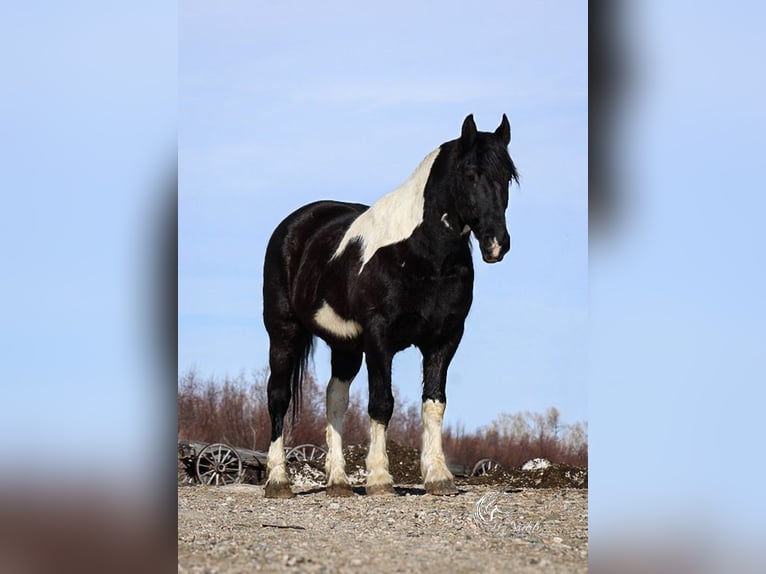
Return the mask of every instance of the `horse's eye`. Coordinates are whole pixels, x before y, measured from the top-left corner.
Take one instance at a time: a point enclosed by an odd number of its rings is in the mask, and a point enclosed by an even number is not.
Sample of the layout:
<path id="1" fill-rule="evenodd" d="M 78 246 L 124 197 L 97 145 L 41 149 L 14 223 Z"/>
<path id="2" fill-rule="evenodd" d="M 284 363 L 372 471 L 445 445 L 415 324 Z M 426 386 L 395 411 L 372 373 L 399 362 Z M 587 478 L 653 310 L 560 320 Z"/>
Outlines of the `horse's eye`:
<path id="1" fill-rule="evenodd" d="M 472 172 L 467 172 L 466 177 L 467 181 L 471 184 L 475 184 L 478 182 L 478 178 L 477 174 Z"/>

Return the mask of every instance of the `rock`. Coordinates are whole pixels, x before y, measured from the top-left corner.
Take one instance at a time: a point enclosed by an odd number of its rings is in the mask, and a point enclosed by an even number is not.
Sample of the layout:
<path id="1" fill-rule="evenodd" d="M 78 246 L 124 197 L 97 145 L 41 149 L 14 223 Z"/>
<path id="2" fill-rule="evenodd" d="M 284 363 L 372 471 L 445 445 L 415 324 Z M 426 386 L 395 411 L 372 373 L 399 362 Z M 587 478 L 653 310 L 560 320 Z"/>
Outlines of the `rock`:
<path id="1" fill-rule="evenodd" d="M 523 464 L 521 468 L 526 471 L 540 470 L 548 468 L 551 466 L 551 462 L 549 460 L 542 458 L 536 458 L 530 460 Z"/>

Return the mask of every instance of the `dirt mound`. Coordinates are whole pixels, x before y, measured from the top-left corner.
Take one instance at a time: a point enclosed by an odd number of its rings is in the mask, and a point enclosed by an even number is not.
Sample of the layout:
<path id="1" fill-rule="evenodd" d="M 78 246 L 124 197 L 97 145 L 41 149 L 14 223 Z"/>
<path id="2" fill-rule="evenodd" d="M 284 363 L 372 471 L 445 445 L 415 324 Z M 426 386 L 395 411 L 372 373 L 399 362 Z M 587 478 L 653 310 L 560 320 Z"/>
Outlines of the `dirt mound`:
<path id="1" fill-rule="evenodd" d="M 509 469 L 498 468 L 484 476 L 456 478 L 456 484 L 485 485 L 494 485 L 523 488 L 588 488 L 588 473 L 586 469 L 563 464 L 551 463 L 547 465 L 538 463 L 531 466 L 531 470 L 525 470 L 520 467 Z M 422 484 L 420 472 L 420 453 L 419 449 L 406 446 L 394 441 L 388 441 L 387 448 L 389 459 L 389 469 L 394 479 L 395 484 Z M 358 476 L 358 484 L 363 484 L 368 444 L 348 445 L 344 450 L 347 472 L 350 478 Z"/>
<path id="2" fill-rule="evenodd" d="M 457 484 L 486 485 L 505 485 L 509 487 L 528 488 L 588 488 L 588 470 L 564 464 L 551 463 L 548 467 L 525 470 L 520 467 L 509 469 L 499 468 L 484 476 L 469 477 L 457 480 Z"/>
<path id="3" fill-rule="evenodd" d="M 420 467 L 420 453 L 418 449 L 406 446 L 394 441 L 387 441 L 387 451 L 389 458 L 389 470 L 396 484 L 421 484 Z M 366 474 L 366 459 L 368 451 L 368 443 L 347 445 L 343 450 L 346 463 L 346 472 L 352 485 L 364 485 Z M 317 485 L 324 484 L 324 460 L 320 461 L 290 462 L 287 466 L 288 472 L 294 483 L 309 483 L 313 480 L 317 482 Z M 321 472 L 321 478 L 318 477 L 317 472 Z"/>
<path id="4" fill-rule="evenodd" d="M 387 441 L 387 451 L 389 459 L 389 470 L 396 484 L 417 484 L 421 481 L 420 474 L 420 453 L 418 449 L 406 446 L 394 441 Z M 364 482 L 365 470 L 365 461 L 368 449 L 368 443 L 345 446 L 343 453 L 346 461 L 346 471 L 353 484 L 355 476 L 361 478 L 360 484 Z"/>

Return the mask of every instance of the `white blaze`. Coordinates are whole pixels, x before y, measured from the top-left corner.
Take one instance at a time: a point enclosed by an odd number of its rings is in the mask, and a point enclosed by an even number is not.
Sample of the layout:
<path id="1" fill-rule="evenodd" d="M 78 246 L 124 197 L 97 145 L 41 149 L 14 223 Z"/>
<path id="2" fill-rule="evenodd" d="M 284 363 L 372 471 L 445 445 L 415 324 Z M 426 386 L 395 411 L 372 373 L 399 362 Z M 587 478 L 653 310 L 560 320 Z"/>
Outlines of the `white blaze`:
<path id="1" fill-rule="evenodd" d="M 344 235 L 332 258 L 340 256 L 351 241 L 358 238 L 362 242 L 361 271 L 378 249 L 404 240 L 410 237 L 417 227 L 422 223 L 424 211 L 424 190 L 433 164 L 441 148 L 438 148 L 425 157 L 407 181 L 396 189 L 380 199 L 354 221 Z"/>
<path id="2" fill-rule="evenodd" d="M 430 483 L 453 479 L 452 475 L 447 468 L 442 448 L 442 426 L 445 409 L 445 403 L 427 399 L 422 405 L 423 432 L 422 439 L 421 471 L 424 483 Z"/>
<path id="3" fill-rule="evenodd" d="M 497 238 L 493 238 L 491 243 L 490 246 L 491 250 L 491 254 L 493 258 L 497 258 L 500 256 L 501 252 L 501 246 L 497 240 Z"/>

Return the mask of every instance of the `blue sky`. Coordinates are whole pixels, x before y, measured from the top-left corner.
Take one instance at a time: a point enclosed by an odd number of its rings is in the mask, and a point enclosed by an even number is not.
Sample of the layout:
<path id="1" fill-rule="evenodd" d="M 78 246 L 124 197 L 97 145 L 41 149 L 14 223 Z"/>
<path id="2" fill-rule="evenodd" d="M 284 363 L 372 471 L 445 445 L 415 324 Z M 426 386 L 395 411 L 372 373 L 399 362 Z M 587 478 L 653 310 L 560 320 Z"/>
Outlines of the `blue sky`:
<path id="1" fill-rule="evenodd" d="M 268 343 L 261 319 L 261 270 L 266 241 L 279 221 L 298 206 L 317 199 L 335 199 L 371 203 L 404 181 L 428 152 L 458 135 L 464 116 L 473 112 L 480 130 L 494 130 L 506 112 L 513 128 L 510 152 L 521 172 L 522 189 L 513 187 L 508 217 L 514 248 L 501 265 L 476 264 L 475 300 L 462 344 L 449 372 L 447 420 L 475 428 L 487 424 L 499 413 L 558 407 L 565 422 L 586 420 L 587 234 L 587 11 L 585 2 L 565 3 L 552 10 L 549 3 L 483 3 L 467 11 L 464 3 L 443 3 L 437 12 L 421 4 L 397 3 L 361 8 L 356 3 L 255 5 L 249 2 L 219 4 L 188 2 L 180 5 L 179 147 L 179 372 L 195 367 L 203 376 L 246 373 L 267 365 Z M 420 402 L 420 356 L 412 348 L 394 359 L 394 383 L 404 398 Z M 321 342 L 314 356 L 319 379 L 329 378 L 329 354 Z M 352 388 L 366 388 L 366 373 L 363 369 Z"/>

